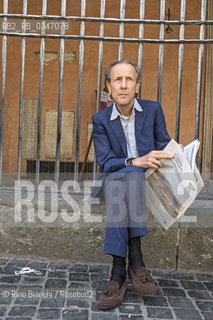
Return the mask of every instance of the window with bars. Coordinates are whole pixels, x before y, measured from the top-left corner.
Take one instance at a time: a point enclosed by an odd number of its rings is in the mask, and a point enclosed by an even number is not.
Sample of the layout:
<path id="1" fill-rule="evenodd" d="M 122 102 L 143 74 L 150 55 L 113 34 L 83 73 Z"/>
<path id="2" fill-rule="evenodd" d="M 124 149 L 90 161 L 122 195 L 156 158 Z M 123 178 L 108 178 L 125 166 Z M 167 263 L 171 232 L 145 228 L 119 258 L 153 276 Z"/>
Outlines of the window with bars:
<path id="1" fill-rule="evenodd" d="M 135 1 L 127 0 L 61 1 L 55 0 L 31 1 L 26 0 L 18 1 L 2 0 L 0 17 L 1 53 L 1 98 L 0 121 L 0 180 L 4 172 L 16 172 L 19 180 L 22 172 L 27 172 L 27 164 L 24 156 L 23 126 L 24 100 L 37 100 L 36 121 L 36 132 L 34 168 L 36 173 L 36 184 L 38 184 L 41 164 L 46 161 L 45 156 L 45 115 L 47 111 L 57 112 L 54 161 L 55 182 L 59 180 L 61 168 L 62 138 L 63 125 L 62 116 L 63 112 L 74 112 L 75 118 L 72 155 L 69 161 L 74 164 L 75 179 L 78 180 L 79 164 L 83 161 L 88 141 L 88 128 L 91 124 L 91 115 L 99 110 L 101 91 L 104 86 L 103 71 L 113 60 L 125 58 L 134 60 L 142 69 L 142 86 L 138 97 L 156 100 L 162 103 L 166 117 L 170 135 L 184 144 L 195 138 L 199 137 L 207 151 L 203 152 L 202 163 L 206 162 L 205 171 L 211 170 L 212 126 L 210 119 L 212 114 L 210 102 L 212 76 L 208 73 L 212 64 L 211 60 L 213 39 L 212 34 L 213 15 L 212 2 L 205 0 L 194 1 L 190 0 L 173 1 L 157 0 L 141 0 Z M 208 54 L 206 61 L 204 52 Z M 205 77 L 203 76 L 206 65 Z M 206 92 L 204 98 L 204 87 Z M 94 161 L 94 171 L 96 166 Z"/>

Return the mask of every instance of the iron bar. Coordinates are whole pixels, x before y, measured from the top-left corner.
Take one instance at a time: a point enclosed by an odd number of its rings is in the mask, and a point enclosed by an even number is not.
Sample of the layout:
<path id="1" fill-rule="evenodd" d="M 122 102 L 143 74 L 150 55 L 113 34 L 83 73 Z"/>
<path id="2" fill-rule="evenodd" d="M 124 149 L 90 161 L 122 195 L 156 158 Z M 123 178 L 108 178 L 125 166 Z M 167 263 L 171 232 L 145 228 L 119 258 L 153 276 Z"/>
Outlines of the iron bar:
<path id="1" fill-rule="evenodd" d="M 140 42 L 138 46 L 138 65 L 140 68 L 142 73 L 142 69 L 143 51 L 143 42 Z M 145 9 L 145 0 L 140 0 L 140 20 L 142 20 L 144 19 Z M 143 39 L 144 37 L 144 24 L 140 24 L 139 29 L 139 39 Z M 141 85 L 139 89 L 138 96 L 140 98 L 141 98 L 142 82 Z"/>
<path id="2" fill-rule="evenodd" d="M 96 111 L 99 111 L 100 107 L 101 88 L 102 78 L 102 73 L 103 55 L 103 40 L 100 40 L 99 45 L 99 50 L 98 67 L 98 71 L 97 88 L 97 92 L 96 107 Z M 105 0 L 101 0 L 101 7 L 100 16 L 103 17 L 104 17 L 105 13 Z M 104 24 L 102 21 L 100 24 L 100 37 L 103 37 L 104 35 Z"/>
<path id="3" fill-rule="evenodd" d="M 2 179 L 3 161 L 3 151 L 4 133 L 4 122 L 5 102 L 5 94 L 6 74 L 6 67 L 7 47 L 7 37 L 8 36 L 4 35 L 2 41 L 2 57 L 1 76 L 1 100 L 0 119 L 0 184 L 2 183 Z M 3 7 L 3 12 L 6 13 L 8 12 L 8 1 L 4 0 Z M 6 28 L 7 18 L 4 18 L 4 24 L 3 28 Z"/>
<path id="4" fill-rule="evenodd" d="M 178 67 L 178 78 L 177 97 L 176 116 L 176 126 L 175 139 L 178 143 L 179 142 L 180 128 L 180 121 L 181 107 L 181 103 L 182 83 L 182 76 L 183 62 L 184 46 L 182 42 L 179 46 L 179 50 Z M 180 20 L 183 21 L 185 20 L 186 2 L 186 0 L 181 0 L 181 7 Z M 184 39 L 184 24 L 181 24 L 180 28 L 179 39 L 182 40 Z"/>
<path id="5" fill-rule="evenodd" d="M 122 19 L 122 21 L 125 17 L 125 4 L 126 6 L 125 0 L 120 0 L 120 19 Z M 118 60 L 122 60 L 123 56 L 123 42 L 121 41 L 119 41 L 118 58 Z M 119 37 L 120 39 L 124 38 L 124 24 L 125 23 L 121 22 L 119 28 Z"/>
<path id="6" fill-rule="evenodd" d="M 204 40 L 196 39 L 186 39 L 182 40 L 178 39 L 147 39 L 129 38 L 125 38 L 121 39 L 118 37 L 107 37 L 93 36 L 69 35 L 51 34 L 53 35 L 47 34 L 43 35 L 30 33 L 21 33 L 23 34 L 18 33 L 4 32 L 0 32 L 0 35 L 3 35 L 17 37 L 35 38 L 54 39 L 58 39 L 81 40 L 87 40 L 98 41 L 102 40 L 108 42 L 118 42 L 120 41 L 130 43 L 154 43 L 161 44 L 159 43 L 166 44 L 181 44 L 179 43 L 188 44 L 211 44 L 213 43 L 213 39 L 202 39 Z"/>
<path id="7" fill-rule="evenodd" d="M 187 25 L 200 25 L 205 24 L 203 25 L 213 24 L 213 20 L 206 20 L 204 19 L 203 21 L 199 20 L 186 20 L 182 22 L 178 20 L 164 20 L 158 19 L 160 20 L 150 19 L 132 19 L 108 18 L 90 17 L 70 16 L 67 16 L 63 17 L 64 22 L 65 21 L 79 21 L 94 22 L 101 23 L 99 22 L 112 23 L 118 23 L 120 24 L 121 22 L 126 23 L 138 24 L 142 23 L 145 24 L 149 24 L 180 25 L 182 24 Z M 56 20 L 61 21 L 61 16 L 53 15 L 33 15 L 27 14 L 29 15 L 19 14 L 6 14 L 0 13 L 0 18 L 17 19 L 41 20 Z"/>
<path id="8" fill-rule="evenodd" d="M 103 55 L 103 42 L 104 41 L 100 40 L 99 45 L 99 50 L 98 67 L 98 71 L 97 88 L 96 107 L 96 112 L 99 111 L 100 107 L 101 92 L 102 76 Z M 101 17 L 102 19 L 105 15 L 105 0 L 101 0 L 100 18 Z M 97 169 L 97 165 L 95 155 L 94 153 L 93 175 L 93 180 L 95 180 L 96 176 Z M 100 24 L 100 32 L 99 30 L 100 37 L 103 37 L 104 35 L 104 24 L 102 21 Z"/>
<path id="9" fill-rule="evenodd" d="M 82 93 L 83 71 L 84 57 L 84 40 L 82 39 L 80 40 L 79 49 L 79 63 L 78 84 L 78 91 L 77 104 L 76 125 L 75 149 L 75 155 L 74 176 L 74 181 L 77 182 L 78 180 L 79 163 L 80 145 L 80 135 L 81 117 L 81 113 Z M 86 8 L 86 0 L 81 0 L 81 16 L 85 18 Z M 80 27 L 80 34 L 83 38 L 84 37 L 85 29 L 85 23 L 86 22 L 82 21 Z"/>
<path id="10" fill-rule="evenodd" d="M 36 162 L 36 171 L 35 184 L 36 188 L 38 187 L 39 183 L 40 163 L 40 156 L 41 136 L 41 129 L 42 111 L 42 107 L 43 87 L 43 80 L 44 66 L 45 46 L 45 39 L 42 37 L 40 45 L 40 58 L 39 77 L 39 85 L 38 102 L 37 121 L 37 143 Z M 47 7 L 47 0 L 43 0 L 42 3 L 42 14 L 46 15 Z M 42 30 L 42 36 L 44 35 L 45 31 L 46 30 Z"/>
<path id="11" fill-rule="evenodd" d="M 57 125 L 56 151 L 55 172 L 55 181 L 58 185 L 59 178 L 60 164 L 60 156 L 61 136 L 61 131 L 62 111 L 62 105 L 63 89 L 63 85 L 64 65 L 64 58 L 65 44 L 65 40 L 61 38 L 60 43 L 60 53 L 59 74 L 59 83 L 58 104 Z M 61 0 L 61 15 L 63 18 L 66 14 L 66 0 Z M 65 31 L 64 28 L 63 30 L 62 28 L 62 35 Z"/>
<path id="12" fill-rule="evenodd" d="M 159 55 L 158 74 L 158 79 L 157 96 L 157 100 L 160 104 L 161 103 L 162 97 L 162 88 L 163 72 L 163 68 L 164 50 L 164 44 L 162 43 L 160 43 L 159 48 Z M 161 0 L 160 7 L 160 19 L 163 20 L 164 20 L 165 16 L 165 0 Z M 164 39 L 164 24 L 161 24 L 160 27 L 159 39 L 162 40 Z"/>
<path id="13" fill-rule="evenodd" d="M 200 117 L 201 97 L 202 82 L 203 64 L 203 59 L 204 45 L 202 42 L 199 46 L 198 63 L 197 81 L 197 85 L 196 104 L 195 123 L 195 139 L 199 138 L 199 131 Z M 206 0 L 202 0 L 201 9 L 201 21 L 205 20 L 206 12 Z M 202 25 L 200 27 L 200 39 L 203 40 L 205 35 L 205 27 L 206 26 Z"/>
<path id="14" fill-rule="evenodd" d="M 25 57 L 26 45 L 26 41 L 25 37 L 22 38 L 21 51 L 21 65 L 20 82 L 20 86 L 19 105 L 19 124 L 18 143 L 18 154 L 17 173 L 17 178 L 18 182 L 20 181 L 21 171 L 21 162 L 22 142 L 22 127 L 23 107 L 23 103 L 24 89 L 24 85 L 25 65 Z M 23 3 L 23 12 L 26 16 L 27 12 L 27 1 L 29 0 L 24 0 Z M 25 33 L 25 23 L 23 26 L 23 30 Z M 25 21 L 25 20 L 26 19 L 22 20 Z"/>

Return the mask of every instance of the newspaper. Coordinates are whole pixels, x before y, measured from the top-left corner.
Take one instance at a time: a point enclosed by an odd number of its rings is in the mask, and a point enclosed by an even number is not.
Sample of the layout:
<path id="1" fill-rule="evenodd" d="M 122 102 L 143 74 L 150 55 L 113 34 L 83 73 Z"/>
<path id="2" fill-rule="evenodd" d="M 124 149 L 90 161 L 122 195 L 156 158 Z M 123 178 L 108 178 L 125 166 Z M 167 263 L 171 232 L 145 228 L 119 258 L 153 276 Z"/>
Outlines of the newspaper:
<path id="1" fill-rule="evenodd" d="M 182 151 L 181 147 L 172 139 L 163 151 L 173 155 L 173 159 L 162 159 L 163 167 L 156 169 L 151 168 L 146 171 L 145 176 L 146 177 L 145 192 L 146 206 L 164 228 L 167 229 L 177 220 L 181 217 L 194 200 L 199 192 L 201 191 L 204 186 L 202 178 L 196 166 L 196 156 L 199 148 L 200 142 L 196 140 L 184 147 L 184 151 Z"/>

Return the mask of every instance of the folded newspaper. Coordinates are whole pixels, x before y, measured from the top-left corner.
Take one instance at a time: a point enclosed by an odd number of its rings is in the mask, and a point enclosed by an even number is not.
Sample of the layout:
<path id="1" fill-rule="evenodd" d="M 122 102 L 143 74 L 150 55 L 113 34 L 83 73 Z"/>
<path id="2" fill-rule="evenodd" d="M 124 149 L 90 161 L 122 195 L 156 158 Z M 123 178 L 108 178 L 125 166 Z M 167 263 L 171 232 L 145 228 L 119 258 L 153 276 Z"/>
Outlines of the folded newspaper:
<path id="1" fill-rule="evenodd" d="M 181 217 L 197 196 L 204 186 L 202 178 L 196 166 L 196 157 L 200 142 L 196 140 L 184 147 L 184 151 L 182 151 L 181 147 L 172 139 L 163 151 L 173 155 L 173 159 L 162 159 L 163 167 L 156 169 L 151 168 L 146 171 L 145 176 L 146 177 L 145 192 L 146 206 L 164 228 L 167 229 L 177 220 Z"/>

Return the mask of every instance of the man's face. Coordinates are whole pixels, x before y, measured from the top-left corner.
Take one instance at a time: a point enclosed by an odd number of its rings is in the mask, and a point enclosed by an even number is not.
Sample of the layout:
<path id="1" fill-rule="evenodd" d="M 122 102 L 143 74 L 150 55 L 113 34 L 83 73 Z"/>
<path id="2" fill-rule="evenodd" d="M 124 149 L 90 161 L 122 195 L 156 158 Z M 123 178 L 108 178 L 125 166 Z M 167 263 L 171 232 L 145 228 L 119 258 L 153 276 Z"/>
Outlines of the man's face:
<path id="1" fill-rule="evenodd" d="M 118 107 L 132 107 L 134 102 L 135 93 L 138 93 L 138 90 L 140 86 L 140 83 L 137 83 L 137 74 L 135 69 L 132 65 L 124 63 L 120 64 L 118 64 L 114 66 L 111 70 L 110 76 L 111 78 L 111 82 L 107 83 L 108 89 L 111 94 Z"/>

